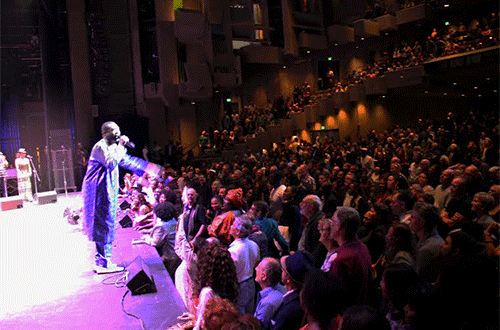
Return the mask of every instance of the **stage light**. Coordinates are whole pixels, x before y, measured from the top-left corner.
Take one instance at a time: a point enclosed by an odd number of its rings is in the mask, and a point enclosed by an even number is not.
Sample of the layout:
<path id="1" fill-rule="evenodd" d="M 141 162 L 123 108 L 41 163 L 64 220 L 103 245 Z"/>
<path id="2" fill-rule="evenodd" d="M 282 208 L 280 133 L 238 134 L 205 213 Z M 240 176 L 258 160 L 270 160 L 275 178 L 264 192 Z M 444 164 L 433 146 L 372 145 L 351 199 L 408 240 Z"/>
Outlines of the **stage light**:
<path id="1" fill-rule="evenodd" d="M 321 126 L 321 130 L 325 130 L 325 126 Z"/>
<path id="2" fill-rule="evenodd" d="M 449 4 L 445 4 L 444 7 L 447 8 L 451 6 Z"/>
<path id="3" fill-rule="evenodd" d="M 309 50 L 307 50 L 307 54 L 310 54 L 312 52 Z"/>
<path id="4" fill-rule="evenodd" d="M 453 85 L 456 86 L 457 84 L 458 83 L 454 82 Z"/>
<path id="5" fill-rule="evenodd" d="M 447 21 L 445 22 L 445 26 L 449 26 L 450 23 Z"/>
<path id="6" fill-rule="evenodd" d="M 226 98 L 226 102 L 229 103 L 230 103 L 232 99 L 230 98 Z"/>
<path id="7" fill-rule="evenodd" d="M 191 105 L 195 105 L 196 103 L 195 102 L 191 102 Z"/>
<path id="8" fill-rule="evenodd" d="M 328 57 L 328 61 L 332 61 L 332 57 Z"/>

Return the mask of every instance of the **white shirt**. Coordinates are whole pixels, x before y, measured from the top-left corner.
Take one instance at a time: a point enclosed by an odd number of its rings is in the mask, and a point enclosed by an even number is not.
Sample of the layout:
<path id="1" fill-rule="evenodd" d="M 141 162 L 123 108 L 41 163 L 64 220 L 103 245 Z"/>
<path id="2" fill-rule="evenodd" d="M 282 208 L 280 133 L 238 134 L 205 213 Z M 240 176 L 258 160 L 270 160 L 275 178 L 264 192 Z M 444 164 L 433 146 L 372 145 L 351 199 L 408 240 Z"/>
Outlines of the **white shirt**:
<path id="1" fill-rule="evenodd" d="M 230 253 L 232 258 L 235 263 L 236 272 L 238 283 L 240 283 L 252 277 L 253 277 L 254 268 L 255 268 L 260 259 L 259 247 L 256 243 L 247 238 L 242 239 L 237 237 L 230 245 L 228 250 Z"/>

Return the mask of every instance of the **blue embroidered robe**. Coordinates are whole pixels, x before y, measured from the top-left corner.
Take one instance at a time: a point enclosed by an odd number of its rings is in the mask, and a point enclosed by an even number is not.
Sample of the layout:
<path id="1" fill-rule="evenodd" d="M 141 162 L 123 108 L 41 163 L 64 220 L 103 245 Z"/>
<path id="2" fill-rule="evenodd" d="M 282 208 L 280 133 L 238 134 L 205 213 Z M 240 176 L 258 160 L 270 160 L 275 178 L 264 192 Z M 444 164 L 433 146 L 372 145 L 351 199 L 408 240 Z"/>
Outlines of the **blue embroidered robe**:
<path id="1" fill-rule="evenodd" d="M 94 145 L 90 155 L 86 174 L 84 178 L 82 188 L 84 200 L 84 229 L 90 240 L 102 243 L 110 243 L 114 241 L 115 235 L 115 226 L 117 210 L 119 186 L 119 166 L 140 176 L 143 174 L 148 162 L 139 158 L 134 157 L 127 154 L 125 147 L 116 144 L 108 145 L 104 139 L 102 139 Z"/>

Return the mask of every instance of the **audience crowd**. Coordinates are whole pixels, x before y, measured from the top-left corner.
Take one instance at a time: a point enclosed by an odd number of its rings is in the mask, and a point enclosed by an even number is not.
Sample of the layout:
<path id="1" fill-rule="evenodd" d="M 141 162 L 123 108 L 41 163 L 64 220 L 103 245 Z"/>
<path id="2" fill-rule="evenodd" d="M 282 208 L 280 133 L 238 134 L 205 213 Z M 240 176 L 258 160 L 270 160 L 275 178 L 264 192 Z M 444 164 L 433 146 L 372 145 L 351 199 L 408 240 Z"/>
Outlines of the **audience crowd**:
<path id="1" fill-rule="evenodd" d="M 250 151 L 230 162 L 205 162 L 197 167 L 190 165 L 166 168 L 159 178 L 124 176 L 122 209 L 133 219 L 133 226 L 144 235 L 139 242 L 156 246 L 188 310 L 181 322 L 171 328 L 220 329 L 492 329 L 498 328 L 500 207 L 499 128 L 498 113 L 493 109 L 470 113 L 462 118 L 451 113 L 442 121 L 420 120 L 411 127 L 394 127 L 383 132 L 372 131 L 358 143 L 318 138 L 313 142 L 301 141 L 296 137 L 255 154 Z"/>
<path id="2" fill-rule="evenodd" d="M 225 149 L 230 149 L 237 143 L 243 143 L 249 139 L 266 130 L 269 126 L 278 124 L 280 119 L 288 118 L 291 113 L 304 111 L 305 106 L 314 104 L 321 98 L 329 97 L 332 92 L 339 93 L 346 92 L 350 85 L 362 84 L 369 78 L 381 77 L 388 72 L 392 72 L 419 65 L 433 59 L 496 45 L 499 43 L 498 33 L 499 23 L 497 13 L 492 13 L 487 17 L 473 20 L 467 25 L 460 21 L 445 25 L 443 29 L 434 28 L 424 40 L 402 41 L 397 45 L 391 46 L 377 58 L 373 58 L 367 65 L 353 72 L 340 80 L 335 76 L 332 70 L 328 69 L 325 79 L 319 78 L 317 86 L 321 93 L 313 93 L 309 83 L 305 82 L 303 86 L 295 86 L 292 95 L 288 97 L 280 97 L 273 101 L 269 100 L 267 106 L 259 107 L 252 103 L 244 106 L 241 112 L 224 113 L 219 129 L 208 128 L 200 134 L 198 146 L 202 154 L 216 154 Z M 174 148 L 179 148 L 178 143 Z M 382 8 L 376 11 L 381 12 Z"/>

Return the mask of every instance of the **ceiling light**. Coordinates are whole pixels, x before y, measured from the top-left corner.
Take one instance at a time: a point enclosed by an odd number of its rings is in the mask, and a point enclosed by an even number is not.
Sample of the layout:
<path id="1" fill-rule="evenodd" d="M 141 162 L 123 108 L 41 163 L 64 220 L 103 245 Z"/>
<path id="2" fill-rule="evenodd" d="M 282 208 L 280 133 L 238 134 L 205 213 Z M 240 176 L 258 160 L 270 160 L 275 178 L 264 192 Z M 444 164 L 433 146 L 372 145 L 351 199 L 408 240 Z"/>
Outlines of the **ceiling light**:
<path id="1" fill-rule="evenodd" d="M 477 90 L 478 88 L 478 86 L 474 86 L 474 89 Z"/>
<path id="2" fill-rule="evenodd" d="M 446 96 L 449 94 L 446 92 L 444 92 L 443 95 Z"/>
<path id="3" fill-rule="evenodd" d="M 454 82 L 453 85 L 456 86 L 457 84 L 458 83 Z"/>
<path id="4" fill-rule="evenodd" d="M 478 94 L 478 97 L 482 97 L 482 95 L 480 94 Z"/>
<path id="5" fill-rule="evenodd" d="M 309 50 L 307 50 L 307 54 L 310 54 L 311 51 Z"/>
<path id="6" fill-rule="evenodd" d="M 191 102 L 191 105 L 195 105 L 196 103 L 195 102 Z"/>
<path id="7" fill-rule="evenodd" d="M 426 94 L 428 94 L 430 92 L 426 90 L 426 91 L 423 92 Z"/>
<path id="8" fill-rule="evenodd" d="M 285 66 L 284 64 L 283 69 L 286 69 L 286 65 Z"/>
<path id="9" fill-rule="evenodd" d="M 465 94 L 461 94 L 462 97 L 465 97 Z"/>
<path id="10" fill-rule="evenodd" d="M 361 37 L 362 42 L 365 38 L 363 37 Z"/>
<path id="11" fill-rule="evenodd" d="M 449 4 L 445 4 L 444 7 L 447 8 L 451 6 Z"/>

